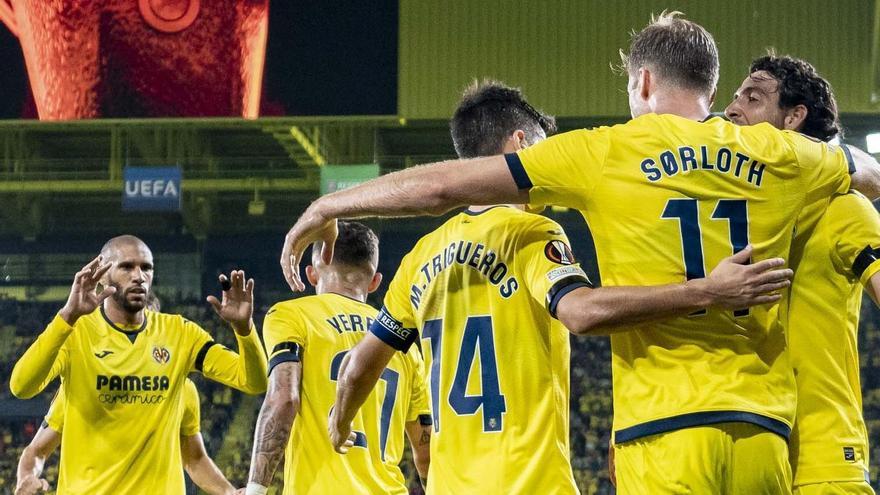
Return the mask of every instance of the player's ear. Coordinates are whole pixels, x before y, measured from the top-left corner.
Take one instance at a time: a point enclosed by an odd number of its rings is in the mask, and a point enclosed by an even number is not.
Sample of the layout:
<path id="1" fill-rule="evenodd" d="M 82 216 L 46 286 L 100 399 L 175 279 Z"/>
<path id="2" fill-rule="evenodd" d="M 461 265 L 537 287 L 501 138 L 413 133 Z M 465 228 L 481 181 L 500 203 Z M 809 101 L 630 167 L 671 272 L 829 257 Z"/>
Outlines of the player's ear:
<path id="1" fill-rule="evenodd" d="M 376 272 L 373 277 L 368 288 L 368 293 L 371 293 L 377 290 L 383 278 L 381 272 Z"/>
<path id="2" fill-rule="evenodd" d="M 508 136 L 502 148 L 502 153 L 510 153 L 518 151 L 525 148 L 530 144 L 525 141 L 525 133 L 522 129 L 517 129 Z"/>
<path id="3" fill-rule="evenodd" d="M 786 111 L 786 115 L 784 121 L 784 127 L 788 130 L 799 130 L 808 115 L 808 111 L 805 105 L 800 104 Z"/>
<path id="4" fill-rule="evenodd" d="M 316 270 L 313 265 L 308 265 L 305 267 L 305 271 L 307 279 L 312 286 L 317 286 L 318 282 L 318 274 Z"/>
<path id="5" fill-rule="evenodd" d="M 709 103 L 710 107 L 714 104 L 717 92 L 717 86 L 712 92 L 712 93 L 710 96 L 710 101 Z"/>
<path id="6" fill-rule="evenodd" d="M 648 100 L 653 90 L 653 86 L 654 82 L 650 70 L 644 67 L 639 69 L 638 80 L 638 90 L 642 99 L 646 101 Z"/>
<path id="7" fill-rule="evenodd" d="M 524 131 L 520 129 L 516 129 L 518 130 L 514 131 L 511 137 L 516 147 L 516 150 L 520 150 L 528 146 L 529 143 L 526 142 L 526 135 Z"/>

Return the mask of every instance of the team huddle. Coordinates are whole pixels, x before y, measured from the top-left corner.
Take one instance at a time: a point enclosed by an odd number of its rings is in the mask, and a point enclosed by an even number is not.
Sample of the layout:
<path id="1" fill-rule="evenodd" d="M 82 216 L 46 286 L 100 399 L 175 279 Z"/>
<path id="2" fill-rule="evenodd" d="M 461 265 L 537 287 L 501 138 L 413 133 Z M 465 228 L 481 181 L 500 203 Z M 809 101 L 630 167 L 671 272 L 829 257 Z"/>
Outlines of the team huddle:
<path id="1" fill-rule="evenodd" d="M 269 310 L 262 325 L 262 344 L 252 317 L 254 284 L 241 270 L 220 277 L 223 298 L 207 297 L 217 314 L 234 329 L 238 352 L 220 346 L 196 323 L 151 307 L 153 255 L 142 240 L 126 234 L 107 241 L 98 257 L 76 274 L 67 303 L 16 364 L 9 384 L 16 397 L 32 398 L 58 377 L 62 385 L 39 432 L 20 460 L 16 493 L 28 494 L 49 488 L 40 476 L 45 458 L 61 445 L 58 494 L 184 494 L 184 470 L 208 494 L 237 492 L 205 453 L 201 439 L 197 390 L 185 377 L 193 371 L 248 394 L 266 394 L 255 427 L 248 484 L 238 493 L 265 494 L 283 458 L 284 493 L 408 493 L 400 465 L 407 439 L 422 486 L 431 494 L 577 494 L 569 450 L 569 336 L 611 335 L 614 414 L 610 470 L 619 494 L 873 494 L 868 477 L 868 436 L 861 410 L 857 334 L 862 287 L 876 302 L 880 289 L 880 217 L 868 199 L 880 196 L 880 163 L 852 146 L 829 144 L 841 131 L 831 87 L 806 61 L 771 54 L 755 61 L 722 118 L 710 115 L 720 68 L 714 39 L 704 28 L 675 14 L 663 14 L 634 36 L 624 63 L 632 120 L 620 125 L 554 134 L 555 121 L 529 104 L 518 90 L 490 80 L 468 87 L 449 125 L 458 160 L 407 169 L 315 200 L 288 232 L 280 262 L 292 290 L 304 290 L 299 266 L 307 246 L 313 249 L 305 274 L 317 295 L 279 302 Z M 401 261 L 379 311 L 364 302 L 381 284 L 378 237 L 363 224 L 336 218 L 438 214 L 465 207 L 419 241 Z M 563 227 L 536 212 L 548 204 L 580 210 L 594 237 L 601 288 L 580 268 Z"/>

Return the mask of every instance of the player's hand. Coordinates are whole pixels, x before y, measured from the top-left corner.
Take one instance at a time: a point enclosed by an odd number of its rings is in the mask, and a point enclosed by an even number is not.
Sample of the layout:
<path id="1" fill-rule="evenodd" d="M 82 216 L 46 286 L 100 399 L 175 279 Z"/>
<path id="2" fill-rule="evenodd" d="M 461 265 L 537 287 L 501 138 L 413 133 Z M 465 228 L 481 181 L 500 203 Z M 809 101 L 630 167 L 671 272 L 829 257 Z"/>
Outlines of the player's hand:
<path id="1" fill-rule="evenodd" d="M 50 490 L 49 483 L 45 479 L 37 477 L 31 474 L 26 476 L 20 480 L 16 487 L 14 494 L 17 495 L 31 495 Z"/>
<path id="2" fill-rule="evenodd" d="M 104 287 L 99 294 L 96 290 L 101 279 L 111 267 L 113 263 L 103 263 L 103 258 L 99 255 L 75 274 L 74 279 L 68 299 L 63 308 L 59 311 L 59 315 L 70 325 L 74 324 L 78 318 L 91 313 L 107 298 L 116 292 L 116 287 Z"/>
<path id="3" fill-rule="evenodd" d="M 224 288 L 222 295 L 222 300 L 218 300 L 214 295 L 207 296 L 207 301 L 211 304 L 215 311 L 221 318 L 229 323 L 238 334 L 244 336 L 249 334 L 252 323 L 252 317 L 254 302 L 254 279 L 245 279 L 245 272 L 241 270 L 233 270 L 228 278 L 223 273 L 219 277 L 219 282 Z"/>
<path id="4" fill-rule="evenodd" d="M 346 454 L 354 444 L 356 438 L 356 434 L 352 430 L 350 423 L 341 425 L 336 423 L 332 415 L 328 424 L 328 429 L 331 443 L 333 446 L 335 451 L 341 454 Z"/>
<path id="5" fill-rule="evenodd" d="M 325 264 L 330 264 L 333 256 L 333 249 L 338 232 L 336 218 L 327 218 L 318 212 L 319 208 L 313 204 L 303 214 L 288 232 L 285 239 L 280 262 L 285 279 L 293 292 L 305 290 L 305 286 L 301 279 L 299 267 L 305 249 L 315 241 L 324 241 L 321 256 Z"/>
<path id="6" fill-rule="evenodd" d="M 754 249 L 750 245 L 741 251 L 721 261 L 707 278 L 691 281 L 705 280 L 704 288 L 709 298 L 709 306 L 735 310 L 779 301 L 781 297 L 780 291 L 790 286 L 793 273 L 792 269 L 782 268 L 785 262 L 782 258 L 773 258 L 747 265 Z"/>

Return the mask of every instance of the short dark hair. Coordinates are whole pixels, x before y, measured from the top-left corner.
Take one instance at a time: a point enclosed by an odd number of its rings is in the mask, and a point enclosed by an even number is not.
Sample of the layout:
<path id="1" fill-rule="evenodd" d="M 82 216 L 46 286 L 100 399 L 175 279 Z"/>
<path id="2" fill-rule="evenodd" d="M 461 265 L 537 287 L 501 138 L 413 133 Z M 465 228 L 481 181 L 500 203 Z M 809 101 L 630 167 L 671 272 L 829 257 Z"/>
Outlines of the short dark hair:
<path id="1" fill-rule="evenodd" d="M 827 141 L 843 133 L 839 118 L 837 104 L 831 86 L 827 80 L 820 76 L 814 67 L 804 60 L 788 56 L 778 56 L 772 52 L 767 55 L 753 60 L 748 73 L 753 74 L 758 71 L 765 71 L 778 81 L 779 105 L 781 109 L 788 109 L 803 104 L 807 110 L 807 115 L 799 131 L 806 135 L 823 141 Z"/>
<path id="2" fill-rule="evenodd" d="M 333 264 L 341 264 L 353 267 L 368 268 L 375 268 L 374 261 L 378 256 L 378 237 L 370 228 L 361 223 L 352 221 L 338 221 L 338 235 L 334 247 Z M 313 249 L 320 250 L 322 243 L 317 241 Z"/>
<path id="3" fill-rule="evenodd" d="M 640 67 L 648 66 L 663 77 L 681 87 L 710 93 L 714 91 L 718 80 L 719 62 L 717 47 L 711 34 L 704 28 L 698 24 L 680 17 L 682 13 L 665 11 L 657 16 L 652 16 L 651 22 L 641 31 L 633 33 L 630 46 L 629 54 L 621 53 L 624 67 L 629 74 L 635 74 Z"/>
<path id="4" fill-rule="evenodd" d="M 500 154 L 508 137 L 517 130 L 524 130 L 528 144 L 532 144 L 538 141 L 542 134 L 549 135 L 556 131 L 555 118 L 534 108 L 527 102 L 520 89 L 507 86 L 500 82 L 488 80 L 481 82 L 475 82 L 466 88 L 450 123 L 450 128 L 455 150 L 460 158 L 470 158 Z"/>

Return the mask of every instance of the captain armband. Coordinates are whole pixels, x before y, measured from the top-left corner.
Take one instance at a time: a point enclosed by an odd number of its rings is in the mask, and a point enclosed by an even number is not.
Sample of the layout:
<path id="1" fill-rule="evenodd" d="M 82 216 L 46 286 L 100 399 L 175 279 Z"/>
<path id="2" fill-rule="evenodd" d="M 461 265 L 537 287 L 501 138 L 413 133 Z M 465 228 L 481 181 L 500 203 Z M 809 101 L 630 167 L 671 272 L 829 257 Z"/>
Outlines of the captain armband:
<path id="1" fill-rule="evenodd" d="M 556 311 L 558 303 L 565 295 L 574 290 L 581 287 L 594 288 L 586 275 L 580 267 L 576 265 L 569 265 L 553 269 L 546 274 L 553 284 L 547 294 L 547 308 L 552 317 L 556 319 Z"/>
<path id="2" fill-rule="evenodd" d="M 389 346 L 405 353 L 417 338 L 418 333 L 415 328 L 405 328 L 402 323 L 389 314 L 384 306 L 368 329 L 369 331 Z"/>

